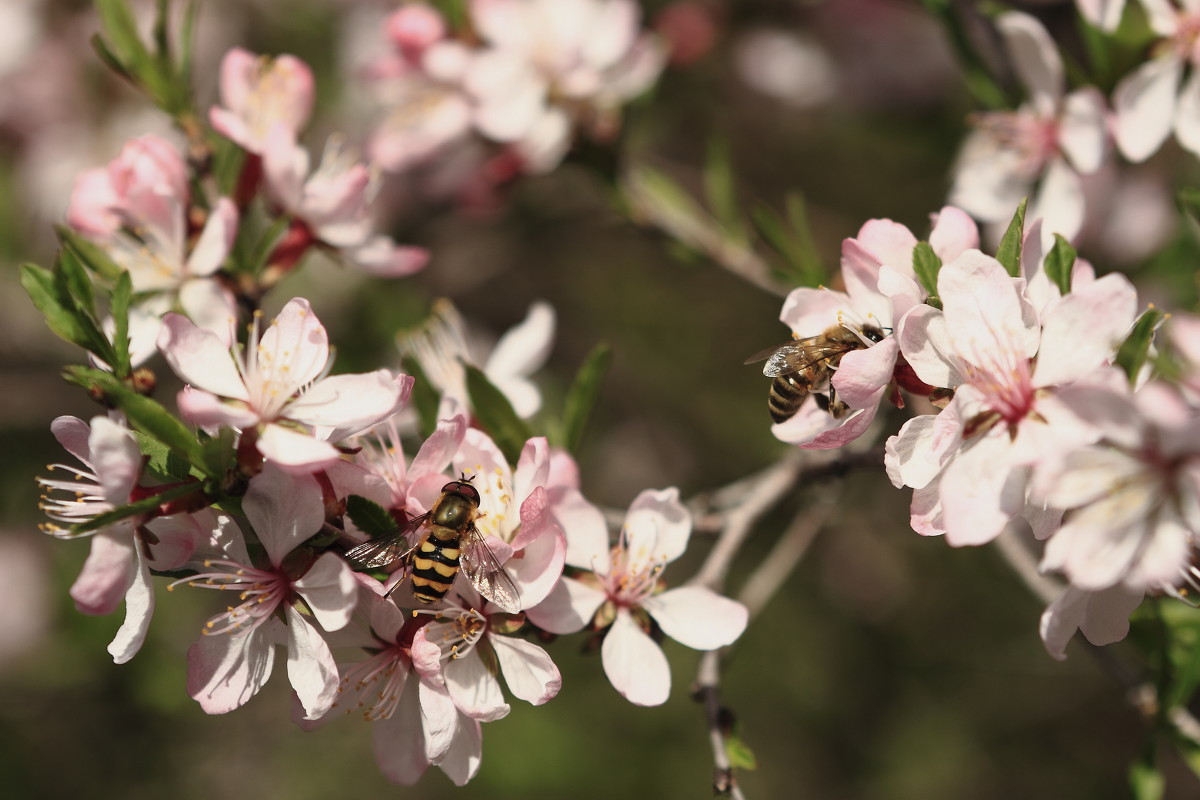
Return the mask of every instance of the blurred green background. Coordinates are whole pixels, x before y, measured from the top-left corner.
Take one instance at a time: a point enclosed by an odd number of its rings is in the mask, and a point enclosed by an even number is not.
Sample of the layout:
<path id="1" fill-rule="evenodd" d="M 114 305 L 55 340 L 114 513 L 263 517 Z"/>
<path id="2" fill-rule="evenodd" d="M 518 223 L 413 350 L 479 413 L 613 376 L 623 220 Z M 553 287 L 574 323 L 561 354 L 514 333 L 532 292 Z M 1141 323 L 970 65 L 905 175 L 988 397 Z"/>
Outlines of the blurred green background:
<path id="1" fill-rule="evenodd" d="M 0 362 L 4 455 L 0 467 L 0 772 L 6 797 L 214 798 L 238 795 L 314 799 L 345 795 L 498 798 L 704 797 L 710 795 L 712 763 L 701 707 L 688 698 L 699 656 L 668 642 L 675 684 L 668 705 L 647 710 L 629 705 L 607 684 L 597 657 L 568 636 L 547 647 L 565 675 L 562 694 L 542 708 L 515 703 L 510 717 L 485 726 L 483 769 L 467 788 L 457 789 L 435 768 L 412 790 L 387 784 L 373 765 L 368 726 L 349 719 L 305 735 L 289 721 L 288 686 L 281 668 L 261 695 L 226 719 L 206 717 L 186 695 L 184 654 L 215 607 L 207 592 L 161 592 L 149 640 L 131 664 L 114 666 L 104 649 L 121 620 L 78 615 L 65 593 L 86 555 L 87 543 L 56 543 L 39 533 L 35 475 L 62 456 L 48 429 L 57 414 L 91 417 L 99 410 L 57 377 L 79 354 L 50 335 L 16 282 L 17 263 L 52 261 L 52 224 L 60 220 L 74 173 L 114 158 L 123 139 L 162 124 L 88 55 L 85 39 L 96 23 L 85 1 L 4 0 L 29 11 L 38 25 L 1 49 L 14 63 L 0 68 L 0 119 Z M 1036 634 L 1040 607 L 992 549 L 952 550 L 907 528 L 907 501 L 877 468 L 848 479 L 844 504 L 783 590 L 735 647 L 723 675 L 723 694 L 759 767 L 738 774 L 748 796 L 876 800 L 1127 797 L 1125 770 L 1142 745 L 1142 725 L 1115 681 L 1080 647 L 1063 664 L 1048 658 Z M 584 494 L 601 505 L 622 509 L 642 488 L 676 485 L 688 496 L 762 468 L 785 451 L 768 431 L 765 379 L 742 359 L 788 334 L 778 320 L 781 301 L 624 217 L 611 186 L 577 159 L 552 174 L 514 186 L 504 207 L 488 217 L 442 209 L 397 221 L 396 237 L 432 248 L 432 266 L 411 280 L 373 283 L 330 264 L 314 264 L 275 291 L 273 308 L 295 295 L 309 296 L 338 346 L 338 372 L 397 364 L 391 335 L 421 320 L 433 298 L 450 295 L 473 327 L 493 337 L 523 318 L 530 301 L 546 298 L 559 310 L 559 330 L 550 362 L 538 376 L 551 410 L 592 345 L 608 341 L 615 355 L 601 404 L 580 457 Z M 629 110 L 625 159 L 654 165 L 694 190 L 711 141 L 727 141 L 742 202 L 779 208 L 787 191 L 801 190 L 808 199 L 816 245 L 827 264 L 836 265 L 840 242 L 871 217 L 893 217 L 922 235 L 947 194 L 948 174 L 971 106 L 942 33 L 914 1 L 838 0 L 829 3 L 738 0 L 697 4 L 717 22 L 717 43 L 704 59 L 668 70 L 656 91 Z M 327 0 L 280 3 L 209 0 L 202 4 L 196 79 L 203 108 L 213 101 L 216 66 L 228 46 L 300 55 L 319 72 L 320 105 L 309 143 L 335 128 L 361 140 L 372 120 L 353 95 L 352 54 L 390 4 Z M 819 55 L 814 80 L 766 93 L 748 85 L 745 62 L 763 30 L 792 37 Z M 1194 243 L 1172 232 L 1171 258 L 1129 266 L 1146 296 L 1171 309 L 1195 305 Z M 730 590 L 735 593 L 794 512 L 831 486 L 805 488 L 756 529 L 733 568 Z M 1200 785 L 1167 755 L 1168 797 L 1200 797 Z M 709 544 L 697 536 L 690 555 L 666 574 L 677 583 L 693 573 Z M 1038 3 L 1044 18 L 1070 34 L 1070 3 Z M 1178 173 L 1182 159 L 1169 151 L 1148 166 L 1151 176 Z M 669 3 L 647 2 L 651 20 Z M 904 418 L 886 418 L 885 436 Z"/>

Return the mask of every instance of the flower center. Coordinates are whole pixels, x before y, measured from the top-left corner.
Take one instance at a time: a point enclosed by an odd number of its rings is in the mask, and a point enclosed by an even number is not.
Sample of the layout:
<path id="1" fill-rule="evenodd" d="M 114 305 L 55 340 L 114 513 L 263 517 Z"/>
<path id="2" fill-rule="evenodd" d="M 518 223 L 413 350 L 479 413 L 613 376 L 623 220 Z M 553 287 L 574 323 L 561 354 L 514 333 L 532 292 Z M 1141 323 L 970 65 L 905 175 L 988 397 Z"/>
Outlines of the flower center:
<path id="1" fill-rule="evenodd" d="M 975 127 L 984 132 L 999 150 L 1006 151 L 1017 157 L 1016 171 L 1028 178 L 1035 178 L 1043 172 L 1048 162 L 1058 151 L 1058 126 L 1054 119 L 1042 117 L 1028 110 L 989 112 L 976 115 L 971 119 Z"/>
<path id="2" fill-rule="evenodd" d="M 204 567 L 209 571 L 175 581 L 167 587 L 171 590 L 180 583 L 202 588 L 239 592 L 238 598 L 241 602 L 209 620 L 202 632 L 205 636 L 226 633 L 249 633 L 268 619 L 291 595 L 291 583 L 285 576 L 273 571 L 262 570 L 226 560 L 205 561 Z"/>

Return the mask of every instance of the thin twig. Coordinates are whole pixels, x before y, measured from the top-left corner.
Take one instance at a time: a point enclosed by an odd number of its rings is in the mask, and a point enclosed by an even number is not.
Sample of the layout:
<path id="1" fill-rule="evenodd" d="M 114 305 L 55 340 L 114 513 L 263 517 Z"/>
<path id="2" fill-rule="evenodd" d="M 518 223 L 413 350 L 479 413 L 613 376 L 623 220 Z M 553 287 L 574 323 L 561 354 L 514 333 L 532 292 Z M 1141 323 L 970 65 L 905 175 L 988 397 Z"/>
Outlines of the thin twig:
<path id="1" fill-rule="evenodd" d="M 721 704 L 720 695 L 720 663 L 721 651 L 715 650 L 702 654 L 693 697 L 704 704 L 710 743 L 712 748 L 714 764 L 713 785 L 715 795 L 732 797 L 736 800 L 746 800 L 736 781 L 726 748 L 726 741 L 728 733 L 725 719 L 727 715 Z"/>
<path id="2" fill-rule="evenodd" d="M 831 496 L 826 496 L 797 514 L 769 553 L 745 582 L 738 599 L 747 609 L 752 620 L 756 617 L 785 583 L 807 551 L 812 542 L 828 520 L 837 504 L 839 492 Z"/>

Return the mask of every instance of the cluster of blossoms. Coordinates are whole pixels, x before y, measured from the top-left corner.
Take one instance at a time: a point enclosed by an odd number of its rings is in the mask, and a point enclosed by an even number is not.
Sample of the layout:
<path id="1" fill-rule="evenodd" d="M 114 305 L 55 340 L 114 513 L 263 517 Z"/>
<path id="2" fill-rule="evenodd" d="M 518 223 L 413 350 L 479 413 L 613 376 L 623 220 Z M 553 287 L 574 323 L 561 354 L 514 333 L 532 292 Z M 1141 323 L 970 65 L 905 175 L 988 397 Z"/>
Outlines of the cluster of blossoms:
<path id="1" fill-rule="evenodd" d="M 641 7 L 633 0 L 472 0 L 467 4 L 470 32 L 452 32 L 438 10 L 421 3 L 407 3 L 390 16 L 385 27 L 394 51 L 365 70 L 385 114 L 369 142 L 371 155 L 385 170 L 401 172 L 429 164 L 442 175 L 441 182 L 456 187 L 499 181 L 519 173 L 545 173 L 559 164 L 577 132 L 598 140 L 612 139 L 620 128 L 620 106 L 649 89 L 665 65 L 665 48 L 656 38 L 640 29 Z"/>
<path id="2" fill-rule="evenodd" d="M 860 332 L 870 326 L 886 334 L 877 342 L 864 336 L 860 347 L 844 353 L 829 383 L 849 412 L 837 420 L 813 396 L 790 419 L 774 427 L 779 438 L 809 449 L 844 446 L 866 431 L 884 397 L 903 407 L 901 390 L 931 399 L 941 411 L 915 415 L 887 442 L 885 464 L 893 484 L 912 488 L 911 526 L 922 535 L 943 535 L 952 546 L 984 544 L 1012 528 L 1011 536 L 1029 532 L 1043 544 L 1041 568 L 1064 576 L 1067 590 L 1043 615 L 1042 633 L 1049 651 L 1059 658 L 1076 629 L 1098 645 L 1124 638 L 1130 613 L 1148 592 L 1186 596 L 1195 585 L 1194 550 L 1200 531 L 1200 436 L 1195 318 L 1183 316 L 1169 322 L 1171 349 L 1180 355 L 1179 380 L 1173 383 L 1152 377 L 1148 365 L 1117 362 L 1118 349 L 1132 337 L 1139 309 L 1135 288 L 1118 273 L 1097 278 L 1090 266 L 1059 245 L 1050 253 L 1043 251 L 1040 221 L 1027 226 L 1019 256 L 1007 266 L 978 249 L 978 231 L 962 211 L 949 206 L 936 215 L 929 243 L 920 243 L 907 228 L 888 220 L 872 220 L 843 245 L 842 275 L 847 291 L 797 289 L 788 297 L 781 316 L 798 338 L 812 336 L 835 324 Z M 933 263 L 937 277 L 917 275 L 914 263 Z"/>
<path id="3" fill-rule="evenodd" d="M 393 781 L 412 784 L 433 763 L 460 785 L 476 774 L 481 758 L 481 723 L 500 719 L 509 711 L 499 677 L 513 696 L 539 706 L 556 696 L 563 678 L 547 653 L 527 637 L 530 632 L 601 632 L 603 666 L 617 690 L 638 705 L 661 704 L 669 691 L 668 665 L 650 634 L 659 631 L 699 650 L 733 643 L 748 621 L 744 607 L 698 586 L 664 590 L 660 572 L 686 548 L 691 521 L 675 490 L 644 492 L 632 505 L 618 543 L 610 549 L 602 513 L 581 496 L 575 461 L 540 437 L 528 440 L 513 467 L 489 435 L 469 425 L 460 404 L 448 395 L 441 407 L 459 411 L 441 419 L 409 461 L 394 423 L 407 402 L 413 379 L 385 369 L 358 375 L 331 375 L 327 334 L 305 299 L 292 299 L 263 332 L 256 317 L 246 345 L 230 344 L 180 314 L 167 313 L 157 342 L 162 355 L 187 385 L 177 396 L 181 416 L 218 439 L 224 429 L 235 432 L 229 465 L 217 485 L 192 478 L 173 482 L 143 458 L 137 439 L 117 412 L 87 422 L 66 416 L 55 421 L 52 432 L 81 465 L 55 465 L 71 479 L 43 478 L 50 533 L 68 539 L 93 526 L 91 555 L 70 592 L 81 612 L 106 615 L 125 600 L 127 619 L 109 649 L 119 663 L 134 656 L 146 636 L 154 606 L 152 570 L 185 573 L 168 588 L 187 586 L 235 592 L 237 600 L 208 621 L 188 656 L 188 691 L 207 713 L 228 713 L 249 701 L 270 677 L 278 645 L 284 645 L 298 723 L 309 729 L 352 710 L 373 723 L 379 767 Z M 423 605 L 401 583 L 407 570 L 379 577 L 354 571 L 344 552 L 365 537 L 363 506 L 397 523 L 427 515 L 455 475 L 470 477 L 479 494 L 476 547 L 485 547 L 515 586 L 520 608 L 500 608 L 479 593 L 464 567 L 441 604 Z M 149 499 L 146 509 L 105 525 L 100 518 Z"/>

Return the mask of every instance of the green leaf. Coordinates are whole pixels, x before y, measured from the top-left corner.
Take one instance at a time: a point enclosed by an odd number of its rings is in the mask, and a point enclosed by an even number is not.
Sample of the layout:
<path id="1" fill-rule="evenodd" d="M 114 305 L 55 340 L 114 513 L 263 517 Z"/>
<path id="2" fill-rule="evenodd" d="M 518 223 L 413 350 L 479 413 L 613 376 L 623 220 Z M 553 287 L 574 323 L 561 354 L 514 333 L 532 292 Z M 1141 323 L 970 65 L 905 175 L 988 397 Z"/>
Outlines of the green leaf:
<path id="1" fill-rule="evenodd" d="M 703 174 L 706 199 L 714 217 L 731 237 L 741 240 L 745 239 L 744 224 L 741 217 L 735 187 L 736 183 L 731 163 L 728 142 L 722 139 L 712 139 L 709 144 L 705 169 Z"/>
<path id="2" fill-rule="evenodd" d="M 74 367 L 67 370 L 74 382 L 97 387 L 119 408 L 125 413 L 132 427 L 157 439 L 169 448 L 180 454 L 190 464 L 208 475 L 201 446 L 194 433 L 158 402 L 138 394 L 108 373 L 99 370 L 82 367 Z"/>
<path id="3" fill-rule="evenodd" d="M 767 244 L 783 256 L 786 269 L 778 269 L 781 278 L 790 285 L 817 286 L 825 279 L 825 272 L 820 255 L 815 245 L 808 220 L 806 204 L 803 195 L 798 192 L 790 192 L 785 201 L 786 221 L 765 205 L 758 205 L 750 214 L 756 228 Z"/>
<path id="4" fill-rule="evenodd" d="M 115 262 L 103 248 L 68 227 L 60 225 L 55 227 L 56 232 L 64 248 L 72 253 L 90 270 L 108 281 L 116 281 L 124 269 Z"/>
<path id="5" fill-rule="evenodd" d="M 101 529 L 133 516 L 150 513 L 164 503 L 202 491 L 200 484 L 196 483 L 167 488 L 158 493 L 138 500 L 99 515 L 87 521 L 69 527 L 71 534 L 80 534 Z"/>
<path id="6" fill-rule="evenodd" d="M 90 342 L 73 309 L 65 308 L 58 300 L 58 293 L 53 273 L 38 266 L 29 263 L 21 265 L 21 283 L 35 305 L 44 317 L 51 331 L 66 341 L 86 348 Z"/>
<path id="7" fill-rule="evenodd" d="M 467 388 L 474 414 L 484 429 L 492 438 L 511 464 L 516 464 L 525 443 L 533 434 L 526 422 L 518 417 L 507 397 L 494 386 L 481 370 L 469 364 L 463 363 L 466 374 Z"/>
<path id="8" fill-rule="evenodd" d="M 1071 284 L 1071 276 L 1074 264 L 1078 253 L 1065 238 L 1058 233 L 1054 234 L 1055 242 L 1045 259 L 1045 268 L 1047 276 L 1059 289 L 1063 295 L 1069 294 Z"/>
<path id="9" fill-rule="evenodd" d="M 913 268 L 916 276 L 930 297 L 935 297 L 937 293 L 937 283 L 938 275 L 942 266 L 942 261 L 928 242 L 921 241 L 913 248 Z"/>
<path id="10" fill-rule="evenodd" d="M 1153 762 L 1152 758 L 1147 759 L 1139 759 L 1132 764 L 1129 773 L 1129 781 L 1135 800 L 1160 800 L 1163 796 L 1165 786 L 1163 777 Z"/>
<path id="11" fill-rule="evenodd" d="M 573 453 L 577 451 L 581 443 L 589 421 L 599 399 L 604 377 L 611 362 L 611 350 L 605 342 L 595 346 L 586 358 L 568 392 L 564 402 L 563 425 L 563 443 L 566 449 Z"/>
<path id="12" fill-rule="evenodd" d="M 195 476 L 189 464 L 175 452 L 153 437 L 135 430 L 133 433 L 141 453 L 148 457 L 146 469 L 165 482 L 179 482 Z"/>
<path id="13" fill-rule="evenodd" d="M 996 258 L 1005 268 L 1010 275 L 1014 277 L 1019 276 L 1024 234 L 1024 225 L 1028 198 L 1024 198 L 1020 203 L 1005 233 L 1002 238 L 996 253 Z"/>
<path id="14" fill-rule="evenodd" d="M 80 259 L 71 250 L 63 249 L 59 255 L 55 277 L 59 290 L 59 300 L 65 305 L 73 305 L 77 312 L 81 312 L 94 319 L 95 303 L 92 281 Z"/>
<path id="15" fill-rule="evenodd" d="M 384 507 L 367 498 L 356 495 L 349 495 L 346 501 L 346 513 L 357 528 L 372 538 L 394 531 L 397 527 L 396 521 Z"/>
<path id="16" fill-rule="evenodd" d="M 405 372 L 414 378 L 413 388 L 411 392 L 410 399 L 417 412 L 421 434 L 426 438 L 436 430 L 438 420 L 437 417 L 440 400 L 437 390 L 430 382 L 417 361 L 412 358 L 405 358 L 403 362 Z"/>
<path id="17" fill-rule="evenodd" d="M 1135 323 L 1131 332 L 1119 348 L 1115 358 L 1115 363 L 1124 370 L 1131 383 L 1135 381 L 1146 360 L 1156 328 L 1164 318 L 1164 313 L 1151 306 Z"/>
<path id="18" fill-rule="evenodd" d="M 735 735 L 730 735 L 725 742 L 725 748 L 731 767 L 738 769 L 753 770 L 757 768 L 757 760 L 752 750 L 741 738 Z"/>
<path id="19" fill-rule="evenodd" d="M 114 353 L 113 372 L 119 378 L 127 377 L 131 370 L 131 363 L 128 314 L 132 293 L 131 278 L 129 272 L 123 272 L 115 285 L 111 301 L 111 312 L 114 323 L 114 330 L 112 344 Z"/>
<path id="20" fill-rule="evenodd" d="M 222 427 L 216 436 L 201 440 L 201 448 L 205 474 L 212 476 L 220 476 L 228 472 L 233 464 L 236 449 L 237 435 L 232 429 Z"/>

